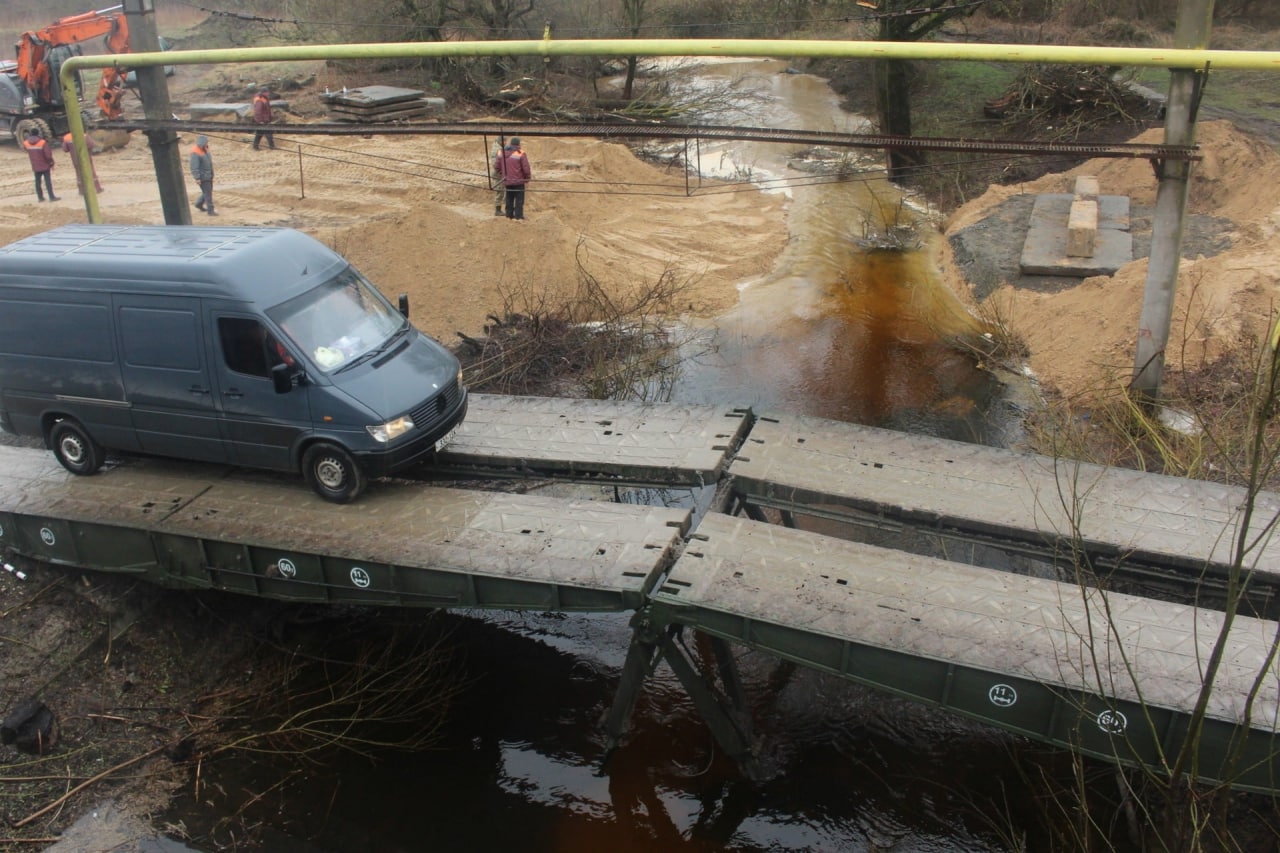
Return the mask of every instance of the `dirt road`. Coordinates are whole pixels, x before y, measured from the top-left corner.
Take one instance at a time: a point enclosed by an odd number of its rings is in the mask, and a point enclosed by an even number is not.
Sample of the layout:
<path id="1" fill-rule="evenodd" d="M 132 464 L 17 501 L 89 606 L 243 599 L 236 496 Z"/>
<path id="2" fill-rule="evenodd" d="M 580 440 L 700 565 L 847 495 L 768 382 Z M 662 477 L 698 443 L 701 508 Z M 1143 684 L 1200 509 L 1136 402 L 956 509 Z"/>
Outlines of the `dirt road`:
<path id="1" fill-rule="evenodd" d="M 750 192 L 686 197 L 683 175 L 638 161 L 623 145 L 585 140 L 527 139 L 524 144 L 534 169 L 523 223 L 495 216 L 487 175 L 489 156 L 482 137 L 291 137 L 283 127 L 277 134 L 277 150 L 252 151 L 249 127 L 210 136 L 215 169 L 216 220 L 192 210 L 193 224 L 290 226 L 304 230 L 344 254 L 389 295 L 409 293 L 414 324 L 448 344 L 458 331 L 478 335 L 487 313 L 502 313 L 505 293 L 520 291 L 537 300 L 575 289 L 580 262 L 604 285 L 622 288 L 654 281 L 668 267 L 690 282 L 679 310 L 706 317 L 718 314 L 736 302 L 738 283 L 767 270 L 786 239 L 781 200 Z M 37 204 L 27 156 L 12 144 L 0 144 L 0 244 L 62 224 L 87 221 L 81 200 L 77 197 L 70 158 L 59 151 L 53 181 L 61 202 Z M 163 221 L 150 153 L 140 133 L 127 146 L 95 158 L 104 191 L 99 202 L 106 223 L 159 224 Z"/>

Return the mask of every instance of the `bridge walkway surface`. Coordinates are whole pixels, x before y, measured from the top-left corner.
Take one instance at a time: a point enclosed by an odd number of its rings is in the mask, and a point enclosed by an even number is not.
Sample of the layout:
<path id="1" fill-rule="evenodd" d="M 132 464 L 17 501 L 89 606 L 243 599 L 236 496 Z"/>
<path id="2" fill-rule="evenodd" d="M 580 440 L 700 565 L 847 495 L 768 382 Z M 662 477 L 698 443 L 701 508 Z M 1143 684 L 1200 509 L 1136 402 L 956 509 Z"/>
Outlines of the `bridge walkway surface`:
<path id="1" fill-rule="evenodd" d="M 934 536 L 989 545 L 1043 559 L 1069 571 L 1078 563 L 1099 577 L 1115 577 L 1197 593 L 1221 589 L 1233 571 L 1238 531 L 1249 495 L 1239 487 L 1116 468 L 809 417 L 766 414 L 757 416 L 748 439 L 730 466 L 733 489 L 746 504 L 879 527 L 906 527 Z M 1253 501 L 1251 530 L 1239 565 L 1252 573 L 1248 601 L 1255 615 L 1280 618 L 1280 543 L 1273 539 L 1270 521 L 1280 515 L 1280 493 L 1260 492 Z"/>
<path id="2" fill-rule="evenodd" d="M 1111 500 L 1104 512 L 1084 515 L 1090 548 L 1122 555 L 1140 553 L 1158 568 L 1167 554 L 1189 584 L 1195 563 L 1221 565 L 1244 492 L 1229 487 L 1059 463 L 1040 457 L 800 417 L 753 418 L 748 410 L 723 407 L 477 397 L 468 419 L 440 458 L 441 468 L 476 475 L 717 488 L 709 512 L 383 480 L 353 504 L 337 506 L 318 499 L 296 476 L 145 458 L 115 460 L 95 478 L 73 477 L 44 450 L 0 446 L 0 544 L 7 552 L 64 565 L 135 574 L 165 586 L 218 589 L 288 600 L 398 606 L 634 612 L 635 635 L 608 724 L 611 739 L 619 739 L 645 676 L 661 658 L 670 664 L 726 748 L 750 767 L 750 734 L 727 643 L 738 643 L 1087 753 L 1160 768 L 1188 725 L 1222 613 L 940 560 L 719 512 L 719 500 L 865 522 L 867 516 L 1052 552 L 1061 547 L 1062 517 L 1051 512 L 1068 481 Z M 1280 626 L 1269 620 L 1237 617 L 1210 701 L 1199 770 L 1258 791 L 1280 789 L 1274 747 L 1280 677 L 1270 650 Z M 683 626 L 708 632 L 720 659 L 718 671 L 684 658 L 673 637 Z M 1259 572 L 1274 570 L 1274 549 L 1265 541 L 1253 550 Z M 1238 771 L 1224 763 L 1241 735 L 1246 745 Z M 1271 518 L 1280 499 L 1265 493 L 1257 502 Z M 1257 700 L 1245 710 L 1256 677 Z"/>

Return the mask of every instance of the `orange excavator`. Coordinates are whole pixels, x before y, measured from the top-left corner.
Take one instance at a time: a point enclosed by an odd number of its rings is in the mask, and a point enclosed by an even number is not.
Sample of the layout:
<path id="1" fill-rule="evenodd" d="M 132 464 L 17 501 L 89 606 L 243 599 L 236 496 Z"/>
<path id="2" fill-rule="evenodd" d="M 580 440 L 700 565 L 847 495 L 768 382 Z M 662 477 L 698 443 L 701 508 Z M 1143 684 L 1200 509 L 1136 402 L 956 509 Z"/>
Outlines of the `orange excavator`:
<path id="1" fill-rule="evenodd" d="M 103 9 L 61 18 L 39 30 L 23 33 L 17 43 L 17 62 L 0 62 L 0 122 L 8 121 L 8 131 L 19 141 L 30 127 L 38 128 L 48 139 L 66 131 L 65 107 L 58 77 L 61 66 L 70 57 L 81 54 L 79 43 L 103 35 L 106 51 L 115 54 L 130 52 L 127 21 L 120 5 Z M 124 71 L 108 68 L 103 71 L 97 102 L 104 118 L 115 119 L 121 116 L 121 102 L 125 89 Z"/>

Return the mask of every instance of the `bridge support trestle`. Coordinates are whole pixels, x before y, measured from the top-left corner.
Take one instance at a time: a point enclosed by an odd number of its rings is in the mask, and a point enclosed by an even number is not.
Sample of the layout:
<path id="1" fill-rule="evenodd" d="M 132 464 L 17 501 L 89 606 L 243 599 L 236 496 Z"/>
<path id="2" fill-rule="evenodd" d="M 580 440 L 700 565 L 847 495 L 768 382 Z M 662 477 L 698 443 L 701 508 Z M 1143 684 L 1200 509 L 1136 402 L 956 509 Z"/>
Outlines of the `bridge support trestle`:
<path id="1" fill-rule="evenodd" d="M 633 635 L 614 700 L 605 718 L 607 745 L 602 765 L 606 763 L 623 739 L 645 678 L 653 674 L 660 660 L 665 660 L 685 689 L 721 748 L 738 764 L 749 779 L 760 779 L 760 768 L 754 752 L 749 710 L 745 701 L 745 693 L 729 643 L 721 638 L 707 636 L 708 647 L 722 687 L 718 689 L 713 681 L 694 662 L 683 641 L 684 626 L 676 624 L 655 624 L 646 610 L 640 610 L 632 620 Z"/>

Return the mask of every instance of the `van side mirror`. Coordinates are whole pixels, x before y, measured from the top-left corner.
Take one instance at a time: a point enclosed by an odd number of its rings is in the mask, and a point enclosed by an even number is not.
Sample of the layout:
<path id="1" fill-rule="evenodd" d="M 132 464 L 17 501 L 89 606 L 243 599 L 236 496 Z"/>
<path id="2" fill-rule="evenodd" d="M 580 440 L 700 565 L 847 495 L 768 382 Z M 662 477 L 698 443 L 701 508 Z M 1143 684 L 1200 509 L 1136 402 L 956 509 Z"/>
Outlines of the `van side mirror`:
<path id="1" fill-rule="evenodd" d="M 403 293 L 399 295 L 398 303 L 399 311 L 404 317 L 409 318 L 409 302 L 407 293 Z"/>
<path id="2" fill-rule="evenodd" d="M 292 389 L 294 384 L 293 380 L 295 371 L 290 365 L 284 364 L 278 364 L 271 368 L 271 376 L 275 392 L 278 394 L 289 393 Z"/>

